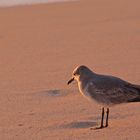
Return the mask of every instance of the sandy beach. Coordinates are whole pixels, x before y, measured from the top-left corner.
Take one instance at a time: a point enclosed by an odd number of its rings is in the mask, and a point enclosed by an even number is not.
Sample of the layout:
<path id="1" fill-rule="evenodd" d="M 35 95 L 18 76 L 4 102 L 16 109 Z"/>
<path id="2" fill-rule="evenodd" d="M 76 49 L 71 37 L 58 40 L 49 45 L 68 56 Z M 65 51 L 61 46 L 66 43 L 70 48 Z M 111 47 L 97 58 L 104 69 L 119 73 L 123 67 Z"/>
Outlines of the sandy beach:
<path id="1" fill-rule="evenodd" d="M 100 117 L 101 107 L 94 102 L 90 102 L 80 95 L 76 82 L 67 87 L 67 82 L 71 76 L 73 69 L 78 65 L 84 64 L 89 67 L 94 71 L 98 73 L 113 75 L 120 77 L 132 83 L 140 85 L 140 7 L 139 9 L 140 2 L 136 0 L 113 1 L 109 0 L 105 1 L 94 0 L 82 0 L 81 1 L 47 4 L 41 4 L 30 6 L 19 6 L 8 8 L 0 8 L 0 96 L 0 139 L 5 140 L 94 140 L 139 140 L 140 136 L 140 103 L 133 103 L 118 105 L 110 109 L 110 127 L 100 130 L 90 130 L 90 128 L 98 126 L 100 122 Z"/>

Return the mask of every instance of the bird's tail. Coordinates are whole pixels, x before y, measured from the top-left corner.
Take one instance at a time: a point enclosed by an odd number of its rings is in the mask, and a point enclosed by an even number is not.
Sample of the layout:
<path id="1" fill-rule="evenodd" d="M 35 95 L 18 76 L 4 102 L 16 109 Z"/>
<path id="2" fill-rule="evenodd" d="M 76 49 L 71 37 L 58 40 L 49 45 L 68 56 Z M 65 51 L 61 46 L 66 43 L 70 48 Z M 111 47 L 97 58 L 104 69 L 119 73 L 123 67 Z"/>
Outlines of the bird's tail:
<path id="1" fill-rule="evenodd" d="M 127 102 L 140 102 L 140 97 L 139 97 L 132 99 Z"/>
<path id="2" fill-rule="evenodd" d="M 130 86 L 138 91 L 138 96 L 135 98 L 130 100 L 129 102 L 140 102 L 140 85 L 132 85 Z"/>
<path id="3" fill-rule="evenodd" d="M 132 85 L 132 87 L 136 89 L 139 93 L 140 96 L 140 85 Z"/>

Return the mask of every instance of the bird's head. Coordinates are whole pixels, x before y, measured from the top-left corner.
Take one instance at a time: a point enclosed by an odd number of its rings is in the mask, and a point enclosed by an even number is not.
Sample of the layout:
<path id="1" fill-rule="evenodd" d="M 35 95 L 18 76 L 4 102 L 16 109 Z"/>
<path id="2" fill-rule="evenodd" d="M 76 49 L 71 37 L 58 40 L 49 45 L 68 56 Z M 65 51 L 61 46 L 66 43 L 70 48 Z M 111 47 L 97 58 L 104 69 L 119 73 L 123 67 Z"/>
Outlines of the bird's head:
<path id="1" fill-rule="evenodd" d="M 67 84 L 68 84 L 68 85 L 74 81 L 74 80 L 79 81 L 79 79 L 82 75 L 82 77 L 88 75 L 89 72 L 91 72 L 88 67 L 87 67 L 83 65 L 76 67 L 73 72 L 72 74 L 72 78 L 69 80 Z"/>

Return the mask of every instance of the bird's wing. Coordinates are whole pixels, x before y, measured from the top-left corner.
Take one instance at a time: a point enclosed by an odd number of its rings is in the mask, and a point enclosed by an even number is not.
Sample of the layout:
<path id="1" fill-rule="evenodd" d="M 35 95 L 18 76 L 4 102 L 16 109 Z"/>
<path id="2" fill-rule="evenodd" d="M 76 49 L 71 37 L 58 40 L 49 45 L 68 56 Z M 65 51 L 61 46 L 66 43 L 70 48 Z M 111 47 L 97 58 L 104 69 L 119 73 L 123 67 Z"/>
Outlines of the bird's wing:
<path id="1" fill-rule="evenodd" d="M 90 84 L 88 88 L 88 92 L 90 92 L 92 96 L 98 100 L 100 100 L 101 97 L 103 101 L 103 102 L 110 103 L 108 104 L 113 103 L 114 105 L 114 103 L 118 104 L 117 103 L 129 102 L 134 99 L 138 98 L 140 95 L 138 94 L 140 94 L 137 88 L 139 88 L 139 85 L 138 87 L 134 85 L 132 85 L 124 81 L 118 81 L 112 82 L 114 81 L 110 82 L 111 81 L 107 82 L 107 79 L 105 83 L 105 81 L 101 81 L 97 83 L 96 84 L 93 80 L 92 84 Z"/>
<path id="2" fill-rule="evenodd" d="M 129 99 L 128 102 L 140 102 L 140 85 L 139 85 L 130 84 L 126 86 L 134 91 L 133 93 L 134 97 L 134 98 Z"/>
<path id="3" fill-rule="evenodd" d="M 140 85 L 130 84 L 131 87 L 137 89 L 139 92 L 140 94 Z"/>

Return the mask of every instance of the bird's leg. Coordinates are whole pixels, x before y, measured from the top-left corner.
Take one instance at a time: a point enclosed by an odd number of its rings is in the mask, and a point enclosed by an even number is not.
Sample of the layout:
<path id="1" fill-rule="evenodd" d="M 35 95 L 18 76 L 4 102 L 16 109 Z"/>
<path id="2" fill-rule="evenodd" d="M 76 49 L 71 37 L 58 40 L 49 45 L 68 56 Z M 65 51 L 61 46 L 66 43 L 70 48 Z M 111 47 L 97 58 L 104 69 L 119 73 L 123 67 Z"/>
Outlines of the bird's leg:
<path id="1" fill-rule="evenodd" d="M 106 123 L 105 127 L 108 127 L 108 122 L 109 112 L 109 108 L 107 108 L 106 115 Z"/>
<path id="2" fill-rule="evenodd" d="M 100 129 L 104 128 L 103 124 L 104 116 L 104 108 L 102 108 L 102 114 L 101 123 L 100 127 L 93 128 L 96 129 Z M 92 127 L 91 130 L 93 129 Z"/>
<path id="3" fill-rule="evenodd" d="M 104 108 L 102 108 L 102 113 L 101 124 L 100 128 L 103 128 L 103 124 L 104 116 Z"/>

